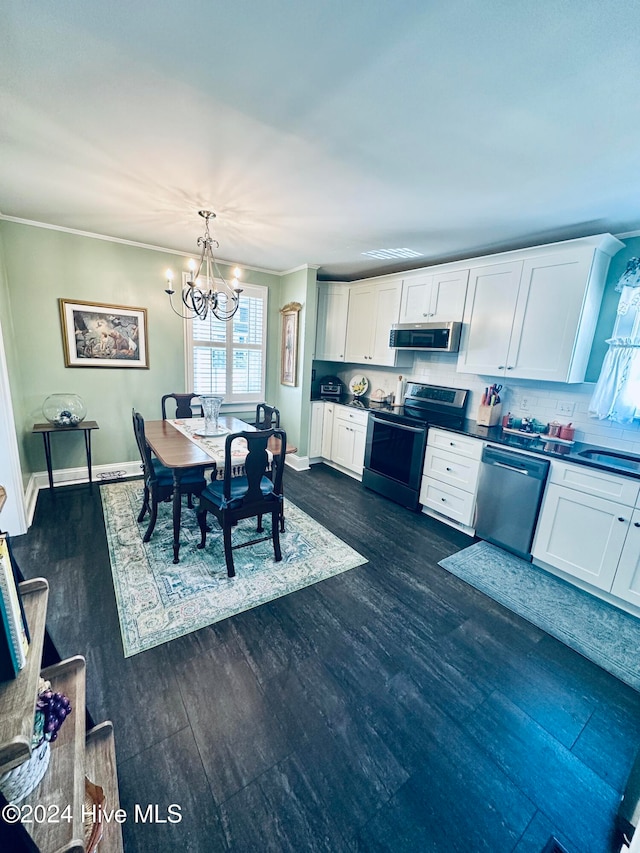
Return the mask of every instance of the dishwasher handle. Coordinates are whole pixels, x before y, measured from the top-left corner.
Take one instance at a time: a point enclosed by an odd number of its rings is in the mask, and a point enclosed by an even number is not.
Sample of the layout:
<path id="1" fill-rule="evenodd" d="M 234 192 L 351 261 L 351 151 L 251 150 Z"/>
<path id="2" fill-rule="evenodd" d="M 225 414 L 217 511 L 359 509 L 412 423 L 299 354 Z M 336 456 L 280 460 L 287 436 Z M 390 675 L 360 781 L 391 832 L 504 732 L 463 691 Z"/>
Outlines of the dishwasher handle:
<path id="1" fill-rule="evenodd" d="M 519 474 L 526 475 L 533 479 L 542 480 L 546 479 L 550 465 L 549 461 L 487 444 L 483 449 L 482 458 L 483 464 L 505 468 Z"/>
<path id="2" fill-rule="evenodd" d="M 496 461 L 487 464 L 492 464 L 498 467 L 504 468 L 517 473 L 525 475 L 525 476 L 529 474 L 529 471 L 525 468 L 506 464 L 503 462 Z"/>

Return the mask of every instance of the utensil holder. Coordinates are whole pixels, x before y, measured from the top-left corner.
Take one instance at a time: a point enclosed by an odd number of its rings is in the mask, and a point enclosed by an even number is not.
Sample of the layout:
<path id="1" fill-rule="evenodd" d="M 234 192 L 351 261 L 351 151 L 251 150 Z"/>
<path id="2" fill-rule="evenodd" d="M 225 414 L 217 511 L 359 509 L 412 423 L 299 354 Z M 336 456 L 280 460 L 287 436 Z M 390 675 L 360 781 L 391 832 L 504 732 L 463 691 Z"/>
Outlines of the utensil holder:
<path id="1" fill-rule="evenodd" d="M 477 424 L 483 426 L 492 426 L 496 425 L 500 422 L 502 407 L 501 403 L 498 403 L 492 406 L 484 405 L 479 406 L 477 418 Z"/>

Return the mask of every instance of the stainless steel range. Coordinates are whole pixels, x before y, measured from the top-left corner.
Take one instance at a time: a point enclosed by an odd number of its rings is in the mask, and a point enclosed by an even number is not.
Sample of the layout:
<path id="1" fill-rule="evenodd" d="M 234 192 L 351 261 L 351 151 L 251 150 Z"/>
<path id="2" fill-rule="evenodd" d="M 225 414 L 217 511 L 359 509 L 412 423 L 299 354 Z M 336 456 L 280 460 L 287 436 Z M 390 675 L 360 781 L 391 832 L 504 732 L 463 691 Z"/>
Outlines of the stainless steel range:
<path id="1" fill-rule="evenodd" d="M 393 411 L 373 411 L 369 416 L 367 431 L 363 485 L 413 510 L 420 509 L 419 494 L 429 425 L 459 427 L 463 426 L 469 390 L 445 387 L 413 382 L 408 382 L 404 405 Z"/>

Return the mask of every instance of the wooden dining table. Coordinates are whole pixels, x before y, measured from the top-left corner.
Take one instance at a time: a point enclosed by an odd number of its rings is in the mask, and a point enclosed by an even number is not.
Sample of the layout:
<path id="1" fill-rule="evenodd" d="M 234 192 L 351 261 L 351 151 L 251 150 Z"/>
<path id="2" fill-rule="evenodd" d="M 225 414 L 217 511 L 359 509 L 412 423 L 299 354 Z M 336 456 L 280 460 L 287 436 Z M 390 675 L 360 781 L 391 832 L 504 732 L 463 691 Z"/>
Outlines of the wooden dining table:
<path id="1" fill-rule="evenodd" d="M 173 426 L 169 420 L 158 420 L 156 421 L 145 421 L 145 434 L 148 445 L 161 463 L 172 470 L 174 486 L 173 491 L 173 564 L 179 563 L 181 510 L 182 506 L 180 490 L 180 484 L 185 469 L 199 466 L 220 469 L 219 463 L 187 436 Z M 222 429 L 230 433 L 255 431 L 255 427 L 233 416 L 219 416 L 218 421 Z M 280 441 L 275 437 L 270 439 L 268 446 L 273 453 L 280 452 Z M 287 443 L 286 454 L 297 452 L 297 448 Z"/>

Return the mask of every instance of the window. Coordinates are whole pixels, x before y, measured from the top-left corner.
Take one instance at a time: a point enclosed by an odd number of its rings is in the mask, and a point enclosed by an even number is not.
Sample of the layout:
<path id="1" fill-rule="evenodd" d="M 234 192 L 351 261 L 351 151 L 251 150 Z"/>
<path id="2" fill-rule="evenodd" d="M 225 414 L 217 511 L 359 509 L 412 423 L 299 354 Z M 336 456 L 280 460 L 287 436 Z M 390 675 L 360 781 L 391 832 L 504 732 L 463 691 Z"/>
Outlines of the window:
<path id="1" fill-rule="evenodd" d="M 265 399 L 266 329 L 268 288 L 254 285 L 244 285 L 237 314 L 229 321 L 221 321 L 210 314 L 205 321 L 198 318 L 187 321 L 187 388 L 196 393 L 212 393 L 224 396 L 224 403 L 258 403 Z"/>
<path id="2" fill-rule="evenodd" d="M 621 294 L 612 336 L 607 342 L 609 346 L 589 408 L 589 413 L 601 419 L 607 419 L 621 423 L 630 423 L 635 419 L 640 419 L 640 258 L 631 258 L 616 287 Z"/>

